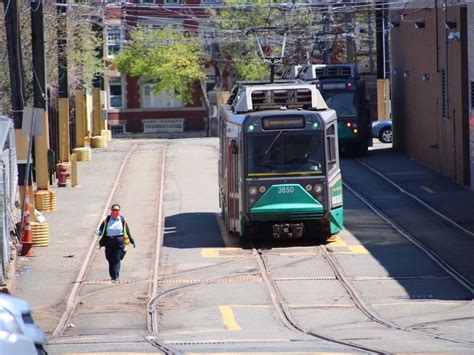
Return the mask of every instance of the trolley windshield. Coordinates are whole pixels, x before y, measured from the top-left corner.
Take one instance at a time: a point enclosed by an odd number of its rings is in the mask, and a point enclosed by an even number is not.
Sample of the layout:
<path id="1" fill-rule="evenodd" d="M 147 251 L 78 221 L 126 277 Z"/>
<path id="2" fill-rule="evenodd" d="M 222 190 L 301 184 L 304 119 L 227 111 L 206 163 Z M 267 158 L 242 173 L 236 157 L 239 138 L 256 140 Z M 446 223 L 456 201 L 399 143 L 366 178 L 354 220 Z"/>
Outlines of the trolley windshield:
<path id="1" fill-rule="evenodd" d="M 334 90 L 322 90 L 321 92 L 328 106 L 336 111 L 338 117 L 351 116 L 357 116 L 356 100 L 356 96 L 354 91 L 350 92 Z"/>
<path id="2" fill-rule="evenodd" d="M 247 149 L 246 153 L 247 159 L 247 176 L 251 177 L 272 176 L 301 175 L 323 175 L 324 159 L 323 131 L 303 132 L 291 132 L 282 130 L 269 133 L 247 135 Z"/>

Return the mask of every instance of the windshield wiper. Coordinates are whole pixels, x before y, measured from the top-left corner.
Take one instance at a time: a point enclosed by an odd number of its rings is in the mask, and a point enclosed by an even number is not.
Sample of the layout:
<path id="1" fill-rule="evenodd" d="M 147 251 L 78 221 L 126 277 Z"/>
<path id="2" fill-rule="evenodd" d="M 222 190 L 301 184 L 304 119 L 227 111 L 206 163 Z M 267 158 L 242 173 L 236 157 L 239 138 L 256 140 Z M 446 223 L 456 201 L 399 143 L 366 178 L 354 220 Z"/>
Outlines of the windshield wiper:
<path id="1" fill-rule="evenodd" d="M 264 153 L 264 155 L 268 155 L 267 154 L 279 138 L 282 135 L 283 131 L 284 130 L 280 130 L 276 137 L 275 138 L 271 143 Z"/>

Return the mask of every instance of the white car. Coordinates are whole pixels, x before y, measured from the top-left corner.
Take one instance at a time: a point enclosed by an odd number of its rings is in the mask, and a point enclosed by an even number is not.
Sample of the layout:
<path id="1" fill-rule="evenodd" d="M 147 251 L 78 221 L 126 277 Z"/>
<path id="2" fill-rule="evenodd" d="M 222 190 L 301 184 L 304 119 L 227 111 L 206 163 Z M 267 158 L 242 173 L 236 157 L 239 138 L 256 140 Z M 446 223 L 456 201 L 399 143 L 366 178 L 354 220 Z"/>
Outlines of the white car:
<path id="1" fill-rule="evenodd" d="M 25 300 L 2 293 L 0 293 L 0 307 L 2 307 L 11 313 L 20 326 L 23 334 L 27 337 L 31 339 L 35 346 L 38 354 L 42 355 L 47 354 L 46 350 L 43 348 L 46 341 L 46 337 L 44 331 L 39 326 L 35 324 L 31 314 L 32 309 L 29 303 Z"/>
<path id="2" fill-rule="evenodd" d="M 36 347 L 32 340 L 23 333 L 21 325 L 13 315 L 5 307 L 0 306 L 0 354 L 5 355 L 14 355 L 18 354 L 27 355 L 36 355 L 37 351 Z"/>

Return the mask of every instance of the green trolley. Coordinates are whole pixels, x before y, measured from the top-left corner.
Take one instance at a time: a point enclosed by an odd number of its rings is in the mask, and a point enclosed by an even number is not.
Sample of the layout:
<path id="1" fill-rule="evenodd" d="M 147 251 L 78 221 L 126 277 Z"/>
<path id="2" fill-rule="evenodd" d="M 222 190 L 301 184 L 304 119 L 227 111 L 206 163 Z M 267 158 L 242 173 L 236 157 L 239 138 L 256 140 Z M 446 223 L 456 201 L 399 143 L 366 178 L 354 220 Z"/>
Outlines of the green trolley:
<path id="1" fill-rule="evenodd" d="M 301 237 L 326 238 L 341 231 L 343 226 L 342 178 L 339 163 L 336 111 L 328 108 L 321 95 L 314 85 L 299 83 L 285 84 L 242 85 L 234 100 L 221 108 L 219 118 L 219 136 L 220 140 L 219 173 L 220 205 L 227 230 L 242 236 L 246 236 L 270 230 L 274 238 L 297 238 Z"/>

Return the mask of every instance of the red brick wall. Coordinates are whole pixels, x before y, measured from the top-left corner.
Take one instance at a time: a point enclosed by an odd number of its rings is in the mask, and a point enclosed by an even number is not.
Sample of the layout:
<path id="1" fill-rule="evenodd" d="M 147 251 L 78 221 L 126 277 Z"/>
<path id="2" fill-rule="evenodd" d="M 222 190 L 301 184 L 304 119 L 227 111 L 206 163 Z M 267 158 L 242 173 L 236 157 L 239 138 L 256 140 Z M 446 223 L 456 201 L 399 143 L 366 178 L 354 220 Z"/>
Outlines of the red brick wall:
<path id="1" fill-rule="evenodd" d="M 126 79 L 126 86 L 125 90 L 126 92 L 126 96 L 127 108 L 132 109 L 141 108 L 140 99 L 140 90 L 139 81 L 138 77 L 133 77 L 127 76 Z"/>
<path id="2" fill-rule="evenodd" d="M 143 132 L 142 120 L 151 119 L 185 118 L 184 131 L 193 131 L 204 130 L 204 118 L 207 116 L 206 111 L 201 108 L 197 108 L 195 109 L 173 110 L 165 109 L 161 110 L 133 111 L 109 112 L 108 117 L 109 121 L 126 121 L 126 132 L 137 133 Z"/>

